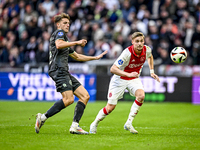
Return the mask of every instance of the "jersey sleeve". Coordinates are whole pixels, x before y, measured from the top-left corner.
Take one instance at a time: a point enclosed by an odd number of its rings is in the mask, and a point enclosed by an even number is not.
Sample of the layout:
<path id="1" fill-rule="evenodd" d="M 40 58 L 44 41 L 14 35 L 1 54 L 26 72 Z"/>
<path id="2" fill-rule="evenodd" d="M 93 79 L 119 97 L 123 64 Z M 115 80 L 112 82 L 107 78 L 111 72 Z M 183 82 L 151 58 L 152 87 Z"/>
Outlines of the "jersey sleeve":
<path id="1" fill-rule="evenodd" d="M 56 35 L 56 36 L 55 40 L 60 39 L 67 42 L 69 41 L 63 30 L 59 30 Z M 70 54 L 74 53 L 74 50 L 72 48 L 68 47 L 69 53 Z"/>
<path id="2" fill-rule="evenodd" d="M 55 41 L 59 39 L 63 40 L 64 42 L 65 40 L 65 35 L 64 31 L 61 30 L 56 33 Z"/>
<path id="3" fill-rule="evenodd" d="M 69 47 L 69 55 L 74 53 L 74 50 L 73 49 Z"/>
<path id="4" fill-rule="evenodd" d="M 117 59 L 114 63 L 116 66 L 120 68 L 126 65 L 128 61 L 129 60 L 130 60 L 131 53 L 129 52 L 128 48 L 126 48 Z"/>
<path id="5" fill-rule="evenodd" d="M 146 46 L 146 58 L 150 58 L 152 53 L 152 49 L 148 46 L 144 45 Z"/>

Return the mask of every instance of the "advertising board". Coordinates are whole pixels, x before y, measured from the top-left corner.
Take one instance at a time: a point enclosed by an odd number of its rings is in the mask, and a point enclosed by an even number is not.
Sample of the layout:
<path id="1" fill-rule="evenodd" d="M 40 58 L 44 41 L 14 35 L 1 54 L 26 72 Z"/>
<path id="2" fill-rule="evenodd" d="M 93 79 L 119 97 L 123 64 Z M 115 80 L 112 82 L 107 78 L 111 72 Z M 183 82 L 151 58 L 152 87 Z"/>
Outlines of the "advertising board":
<path id="1" fill-rule="evenodd" d="M 62 97 L 60 93 L 56 91 L 56 89 L 54 81 L 45 73 L 0 73 L 0 99 L 3 100 L 8 100 L 29 101 L 37 100 L 42 101 L 55 101 L 61 99 Z M 94 74 L 89 75 L 79 74 L 73 74 L 73 76 L 77 78 L 90 94 L 90 101 L 95 101 L 96 97 L 96 75 Z M 78 100 L 77 96 L 76 98 L 75 96 L 75 100 Z"/>
<path id="2" fill-rule="evenodd" d="M 144 86 L 145 96 L 145 101 L 160 102 L 166 101 L 173 102 L 191 102 L 191 100 L 192 78 L 188 77 L 165 76 L 159 76 L 160 80 L 160 83 L 155 80 L 149 76 L 141 76 L 140 78 Z M 97 100 L 107 100 L 107 93 L 110 80 L 111 76 L 98 76 L 97 79 Z M 130 94 L 126 90 L 124 96 L 122 100 L 128 101 L 133 100 L 135 100 L 135 97 L 130 96 Z"/>
<path id="3" fill-rule="evenodd" d="M 192 103 L 195 104 L 200 104 L 200 77 L 195 76 L 194 78 L 193 76 L 193 80 L 192 83 L 193 81 L 192 88 Z"/>

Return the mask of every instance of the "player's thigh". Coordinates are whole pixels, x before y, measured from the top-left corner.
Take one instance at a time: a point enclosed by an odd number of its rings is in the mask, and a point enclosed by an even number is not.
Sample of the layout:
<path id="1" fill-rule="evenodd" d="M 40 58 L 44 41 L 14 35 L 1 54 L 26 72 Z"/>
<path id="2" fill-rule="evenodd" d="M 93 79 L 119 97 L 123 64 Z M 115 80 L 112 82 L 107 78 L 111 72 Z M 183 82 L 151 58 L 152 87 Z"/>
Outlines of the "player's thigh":
<path id="1" fill-rule="evenodd" d="M 109 88 L 107 97 L 108 99 L 108 103 L 111 104 L 116 105 L 118 100 L 122 98 L 125 90 L 127 86 L 127 84 L 126 86 L 127 81 L 120 79 L 116 80 L 111 80 L 110 85 L 109 83 Z"/>
<path id="2" fill-rule="evenodd" d="M 88 91 L 81 85 L 77 88 L 76 89 L 74 92 L 74 95 L 80 99 L 78 100 L 82 102 L 86 105 L 89 100 L 90 97 Z"/>
<path id="3" fill-rule="evenodd" d="M 64 93 L 62 92 L 69 91 L 73 91 L 73 87 L 71 79 L 69 74 L 59 74 L 59 73 L 55 75 L 58 75 L 54 78 L 52 79 L 55 81 L 56 85 L 57 92 Z"/>
<path id="4" fill-rule="evenodd" d="M 140 79 L 138 78 L 136 79 L 130 80 L 128 85 L 127 88 L 131 96 L 136 96 L 137 92 L 135 92 L 139 90 L 140 91 L 144 91 L 144 88 L 142 83 Z"/>

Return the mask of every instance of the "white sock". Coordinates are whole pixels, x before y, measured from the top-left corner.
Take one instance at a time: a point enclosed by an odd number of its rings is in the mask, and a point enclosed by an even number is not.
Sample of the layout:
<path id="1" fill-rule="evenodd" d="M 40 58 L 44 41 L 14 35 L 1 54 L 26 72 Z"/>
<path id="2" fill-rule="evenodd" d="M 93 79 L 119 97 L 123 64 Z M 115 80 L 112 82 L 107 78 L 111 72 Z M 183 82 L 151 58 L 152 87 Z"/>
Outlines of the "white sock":
<path id="1" fill-rule="evenodd" d="M 132 106 L 127 120 L 126 124 L 132 124 L 132 122 L 135 117 L 139 111 L 139 110 L 143 103 L 141 103 L 136 100 L 135 101 Z"/>
<path id="2" fill-rule="evenodd" d="M 72 122 L 72 126 L 75 127 L 76 127 L 80 124 L 76 122 Z"/>
<path id="3" fill-rule="evenodd" d="M 48 120 L 47 119 L 47 116 L 46 118 L 45 114 L 42 114 L 41 116 L 41 120 L 44 121 Z"/>
<path id="4" fill-rule="evenodd" d="M 98 123 L 104 119 L 108 114 L 108 111 L 107 113 L 106 107 L 105 107 L 101 109 L 97 115 L 94 121 L 94 123 L 98 125 Z"/>

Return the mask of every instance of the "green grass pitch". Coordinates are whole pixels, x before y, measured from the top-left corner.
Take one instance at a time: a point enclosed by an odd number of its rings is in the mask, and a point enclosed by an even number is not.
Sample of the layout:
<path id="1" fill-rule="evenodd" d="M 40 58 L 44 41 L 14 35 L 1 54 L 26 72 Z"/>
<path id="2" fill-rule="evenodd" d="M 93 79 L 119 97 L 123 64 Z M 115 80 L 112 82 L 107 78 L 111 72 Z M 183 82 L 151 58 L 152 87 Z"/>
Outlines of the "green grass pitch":
<path id="1" fill-rule="evenodd" d="M 193 105 L 189 103 L 144 103 L 134 121 L 133 120 L 133 125 L 140 134 L 132 134 L 128 131 L 124 130 L 123 126 L 127 119 L 132 102 L 125 102 L 119 101 L 117 106 L 115 109 L 104 121 L 100 122 L 96 135 L 74 135 L 69 133 L 69 129 L 73 118 L 75 103 L 47 120 L 41 129 L 39 134 L 36 134 L 34 129 L 35 119 L 35 114 L 39 112 L 43 113 L 51 107 L 54 102 L 28 102 L 0 101 L 0 150 L 7 150 L 15 149 L 24 150 L 79 150 L 147 150 L 200 150 L 200 105 Z M 88 103 L 83 116 L 80 122 L 80 125 L 83 129 L 88 131 L 91 123 L 95 118 L 99 110 L 106 105 L 106 101 L 100 102 Z"/>

